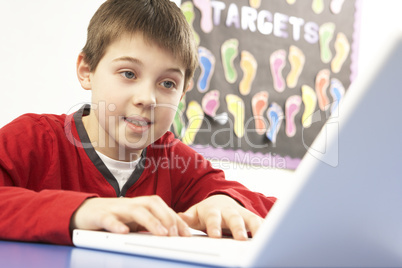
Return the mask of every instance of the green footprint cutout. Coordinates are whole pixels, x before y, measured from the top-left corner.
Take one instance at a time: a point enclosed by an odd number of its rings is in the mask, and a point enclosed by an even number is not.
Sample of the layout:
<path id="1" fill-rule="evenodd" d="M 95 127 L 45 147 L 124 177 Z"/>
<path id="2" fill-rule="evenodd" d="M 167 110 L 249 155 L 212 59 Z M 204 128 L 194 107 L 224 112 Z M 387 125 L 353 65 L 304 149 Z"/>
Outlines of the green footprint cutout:
<path id="1" fill-rule="evenodd" d="M 319 30 L 320 41 L 321 59 L 323 63 L 328 63 L 331 61 L 332 57 L 332 53 L 330 47 L 330 43 L 333 38 L 335 29 L 335 24 L 333 23 L 326 23 L 322 25 L 321 26 Z"/>
<path id="2" fill-rule="evenodd" d="M 223 64 L 225 77 L 228 83 L 229 83 L 233 84 L 237 79 L 237 72 L 234 65 L 234 60 L 238 55 L 238 49 L 239 41 L 236 39 L 230 39 L 226 41 L 222 44 L 221 50 L 222 60 Z"/>

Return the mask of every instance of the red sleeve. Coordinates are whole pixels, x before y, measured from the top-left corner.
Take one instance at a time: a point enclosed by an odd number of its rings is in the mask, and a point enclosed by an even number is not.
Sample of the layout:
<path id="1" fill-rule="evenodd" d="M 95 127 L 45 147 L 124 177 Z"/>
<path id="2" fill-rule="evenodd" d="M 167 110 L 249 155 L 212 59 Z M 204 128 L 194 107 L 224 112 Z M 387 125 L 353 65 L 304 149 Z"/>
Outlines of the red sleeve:
<path id="1" fill-rule="evenodd" d="M 70 219 L 74 212 L 86 198 L 93 196 L 88 194 L 61 190 L 61 181 L 49 180 L 48 174 L 53 161 L 57 161 L 53 155 L 54 141 L 50 129 L 37 118 L 29 116 L 22 116 L 0 130 L 0 239 L 44 242 L 60 244 L 72 244 L 69 227 Z"/>
<path id="2" fill-rule="evenodd" d="M 69 227 L 70 219 L 74 212 L 89 195 L 77 192 L 57 190 L 43 190 L 38 192 L 18 187 L 9 187 L 1 186 L 0 191 L 0 239 L 26 241 L 41 242 L 71 245 L 72 243 Z"/>
<path id="3" fill-rule="evenodd" d="M 191 206 L 199 202 L 212 195 L 221 194 L 225 194 L 233 198 L 249 210 L 262 217 L 266 216 L 268 212 L 276 201 L 276 197 L 267 197 L 260 193 L 251 191 L 243 185 L 235 181 L 226 180 L 224 172 L 221 170 L 213 168 L 210 162 L 191 148 L 178 141 L 172 148 L 171 155 L 179 156 L 184 159 L 188 163 L 184 169 L 171 169 L 171 175 L 177 183 L 175 184 L 176 194 L 180 194 L 174 198 L 178 201 L 175 205 L 175 211 L 185 211 Z M 175 179 L 180 178 L 179 181 Z"/>

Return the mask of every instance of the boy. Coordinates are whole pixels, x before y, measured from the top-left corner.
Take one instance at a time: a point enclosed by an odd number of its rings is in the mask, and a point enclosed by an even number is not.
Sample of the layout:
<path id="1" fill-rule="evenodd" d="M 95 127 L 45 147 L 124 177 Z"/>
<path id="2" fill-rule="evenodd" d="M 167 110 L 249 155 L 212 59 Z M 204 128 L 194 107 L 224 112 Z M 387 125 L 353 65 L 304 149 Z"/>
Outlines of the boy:
<path id="1" fill-rule="evenodd" d="M 238 183 L 225 180 L 223 172 L 215 169 L 200 155 L 174 138 L 169 129 L 174 117 L 179 101 L 183 97 L 197 65 L 197 56 L 191 30 L 179 8 L 168 0 L 108 0 L 96 12 L 89 25 L 87 42 L 77 61 L 77 75 L 82 88 L 92 91 L 92 104 L 85 106 L 72 115 L 41 115 L 29 114 L 21 116 L 0 130 L 0 239 L 35 241 L 62 244 L 71 244 L 71 230 L 75 228 L 101 230 L 123 233 L 145 229 L 156 235 L 190 236 L 188 227 L 207 231 L 210 237 L 221 237 L 223 230 L 230 231 L 235 239 L 245 240 L 249 231 L 253 236 L 275 200 L 250 191 Z"/>

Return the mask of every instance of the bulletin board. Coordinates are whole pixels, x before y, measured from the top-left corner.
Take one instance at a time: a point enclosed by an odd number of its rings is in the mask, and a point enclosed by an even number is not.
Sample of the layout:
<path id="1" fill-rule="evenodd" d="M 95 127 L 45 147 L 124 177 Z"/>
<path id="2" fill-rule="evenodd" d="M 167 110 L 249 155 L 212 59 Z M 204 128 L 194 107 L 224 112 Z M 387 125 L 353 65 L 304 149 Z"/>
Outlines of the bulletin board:
<path id="1" fill-rule="evenodd" d="M 295 170 L 329 117 L 335 110 L 356 75 L 359 15 L 360 11 L 360 0 L 264 0 L 223 0 L 219 1 L 207 0 L 192 0 L 178 3 L 193 29 L 198 45 L 198 54 L 200 65 L 196 72 L 189 91 L 179 105 L 172 129 L 176 136 L 184 142 L 209 159 L 236 162 L 244 164 Z"/>

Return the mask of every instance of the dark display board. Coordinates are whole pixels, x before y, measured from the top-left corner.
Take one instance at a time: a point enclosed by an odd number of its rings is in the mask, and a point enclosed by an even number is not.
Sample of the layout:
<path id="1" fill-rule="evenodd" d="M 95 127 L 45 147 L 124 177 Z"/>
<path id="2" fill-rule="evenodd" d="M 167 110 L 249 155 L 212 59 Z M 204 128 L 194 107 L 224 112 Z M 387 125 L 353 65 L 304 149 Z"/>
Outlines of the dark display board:
<path id="1" fill-rule="evenodd" d="M 209 159 L 238 162 L 244 164 L 290 169 L 296 168 L 328 118 L 333 113 L 356 75 L 358 30 L 360 4 L 359 0 L 270 0 L 244 0 L 232 1 L 192 0 L 178 3 L 193 29 L 199 45 L 199 54 L 200 68 L 196 71 L 191 89 L 186 95 L 179 107 L 172 129 L 176 136 Z"/>

